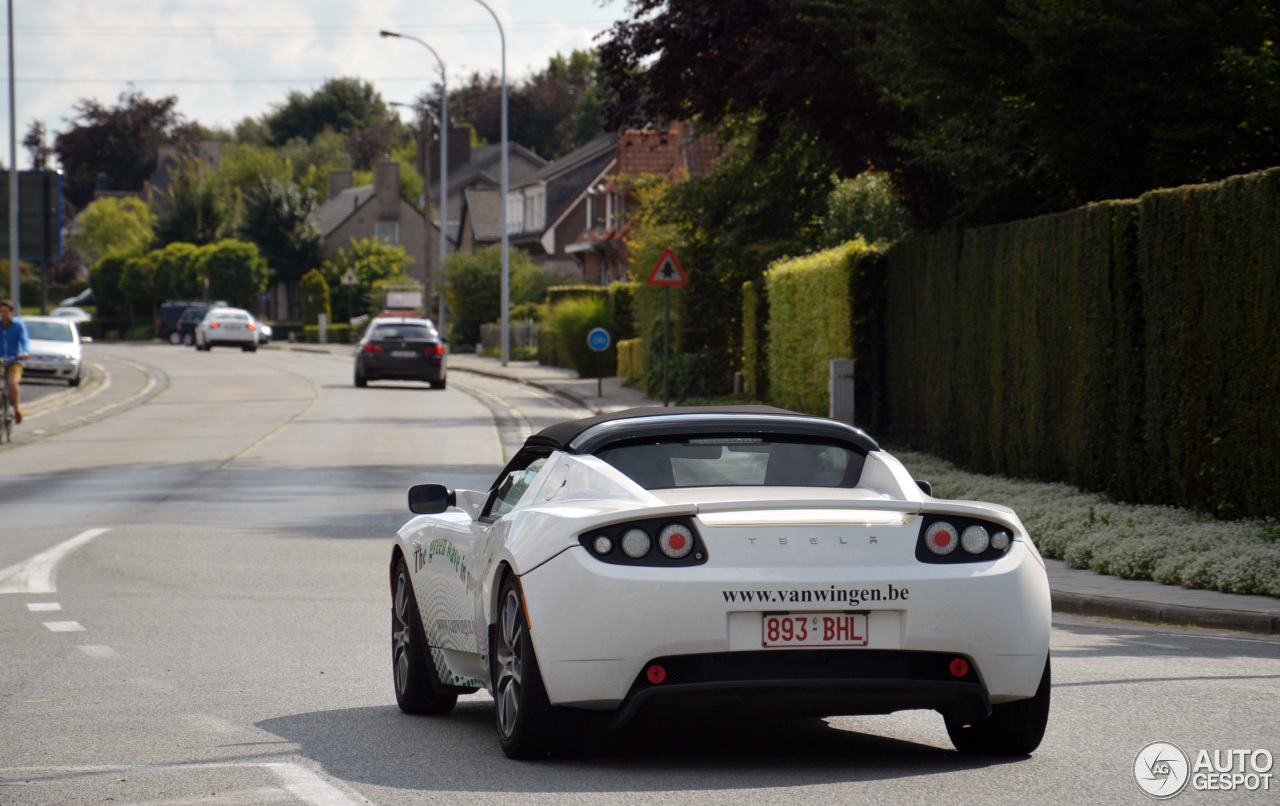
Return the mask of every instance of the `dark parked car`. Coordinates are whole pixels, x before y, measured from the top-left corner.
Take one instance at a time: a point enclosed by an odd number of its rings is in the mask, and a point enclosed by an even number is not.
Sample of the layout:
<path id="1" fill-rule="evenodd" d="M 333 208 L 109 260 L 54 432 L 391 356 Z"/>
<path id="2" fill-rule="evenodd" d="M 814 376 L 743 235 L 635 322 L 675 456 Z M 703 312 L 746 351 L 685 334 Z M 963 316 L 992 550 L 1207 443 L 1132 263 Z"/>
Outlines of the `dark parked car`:
<path id="1" fill-rule="evenodd" d="M 187 310 L 194 309 L 205 311 L 211 307 L 211 303 L 199 301 L 167 300 L 161 304 L 156 320 L 156 336 L 173 344 L 182 344 L 182 336 L 179 330 L 179 323 L 183 315 Z"/>
<path id="2" fill-rule="evenodd" d="M 206 306 L 203 305 L 187 309 L 183 312 L 175 330 L 169 337 L 169 341 L 175 344 L 194 345 L 194 337 L 196 326 L 201 322 L 208 310 Z"/>
<path id="3" fill-rule="evenodd" d="M 354 375 L 355 387 L 365 387 L 369 381 L 391 379 L 424 381 L 434 388 L 442 389 L 446 387 L 446 372 L 443 341 L 430 323 L 422 319 L 397 317 L 374 319 L 357 346 Z"/>

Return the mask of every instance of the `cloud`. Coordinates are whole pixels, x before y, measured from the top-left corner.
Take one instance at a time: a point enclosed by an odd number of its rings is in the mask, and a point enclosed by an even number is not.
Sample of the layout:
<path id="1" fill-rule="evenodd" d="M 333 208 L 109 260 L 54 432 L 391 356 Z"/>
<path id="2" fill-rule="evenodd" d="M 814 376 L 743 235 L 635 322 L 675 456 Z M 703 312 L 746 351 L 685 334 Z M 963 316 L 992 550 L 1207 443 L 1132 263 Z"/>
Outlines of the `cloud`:
<path id="1" fill-rule="evenodd" d="M 261 115 L 293 89 L 308 91 L 330 77 L 355 76 L 371 80 L 386 100 L 408 101 L 435 85 L 438 73 L 431 55 L 412 42 L 380 39 L 379 28 L 399 29 L 428 41 L 447 63 L 452 84 L 474 71 L 497 72 L 500 66 L 498 32 L 492 20 L 479 4 L 448 0 L 375 2 L 371 0 L 258 0 L 136 0 L 127 4 L 94 4 L 64 0 L 47 0 L 40 4 L 19 4 L 15 10 L 15 48 L 19 139 L 32 119 L 42 120 L 51 130 L 64 130 L 78 99 L 90 98 L 113 103 L 131 79 L 148 96 L 178 95 L 180 112 L 204 125 L 229 127 L 242 118 Z M 543 66 L 553 54 L 591 46 L 593 38 L 620 13 L 603 7 L 595 0 L 491 3 L 507 25 L 507 75 L 512 82 Z M 0 103 L 0 120 L 8 126 L 8 105 Z"/>

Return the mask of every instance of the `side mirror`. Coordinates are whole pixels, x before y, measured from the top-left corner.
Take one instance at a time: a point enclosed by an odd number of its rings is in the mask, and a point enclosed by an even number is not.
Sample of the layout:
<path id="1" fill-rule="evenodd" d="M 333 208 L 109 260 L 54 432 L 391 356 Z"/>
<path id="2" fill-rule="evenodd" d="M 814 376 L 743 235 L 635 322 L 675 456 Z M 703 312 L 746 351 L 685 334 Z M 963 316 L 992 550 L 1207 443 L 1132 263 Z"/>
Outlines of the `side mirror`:
<path id="1" fill-rule="evenodd" d="M 445 486 L 438 484 L 422 484 L 413 486 L 408 491 L 408 503 L 410 511 L 416 514 L 439 514 L 444 512 L 451 506 L 456 506 L 456 498 L 454 492 Z"/>
<path id="2" fill-rule="evenodd" d="M 930 482 L 916 479 L 915 482 L 922 491 L 928 496 L 932 496 L 932 486 Z"/>
<path id="3" fill-rule="evenodd" d="M 94 339 L 90 336 L 82 336 L 79 340 L 83 343 L 93 343 Z"/>

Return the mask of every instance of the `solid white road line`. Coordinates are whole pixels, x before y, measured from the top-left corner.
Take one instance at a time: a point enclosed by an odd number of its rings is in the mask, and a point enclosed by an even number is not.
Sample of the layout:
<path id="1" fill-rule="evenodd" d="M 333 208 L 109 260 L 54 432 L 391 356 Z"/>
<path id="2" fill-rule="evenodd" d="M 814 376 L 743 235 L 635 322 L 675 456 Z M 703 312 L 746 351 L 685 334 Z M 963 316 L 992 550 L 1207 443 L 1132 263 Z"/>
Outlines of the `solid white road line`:
<path id="1" fill-rule="evenodd" d="M 222 792 L 185 798 L 168 799 L 156 801 L 130 801 L 119 806 L 199 806 L 203 804 L 214 804 L 220 806 L 256 806 L 262 804 L 288 802 L 297 802 L 286 790 L 273 787 L 264 787 L 256 789 Z"/>
<path id="2" fill-rule="evenodd" d="M 43 622 L 46 627 L 51 631 L 56 632 L 67 632 L 84 631 L 87 629 L 75 621 L 60 621 L 58 622 Z"/>
<path id="3" fill-rule="evenodd" d="M 33 612 L 50 611 L 58 611 L 62 609 L 60 603 L 52 602 L 46 603 L 27 603 L 28 610 Z"/>
<path id="4" fill-rule="evenodd" d="M 56 593 L 54 578 L 57 563 L 70 553 L 110 530 L 109 528 L 95 528 L 86 531 L 22 562 L 0 570 L 0 594 L 9 593 Z"/>
<path id="5" fill-rule="evenodd" d="M 77 648 L 84 653 L 92 657 L 103 658 L 117 657 L 117 652 L 110 647 L 103 645 L 80 645 Z"/>

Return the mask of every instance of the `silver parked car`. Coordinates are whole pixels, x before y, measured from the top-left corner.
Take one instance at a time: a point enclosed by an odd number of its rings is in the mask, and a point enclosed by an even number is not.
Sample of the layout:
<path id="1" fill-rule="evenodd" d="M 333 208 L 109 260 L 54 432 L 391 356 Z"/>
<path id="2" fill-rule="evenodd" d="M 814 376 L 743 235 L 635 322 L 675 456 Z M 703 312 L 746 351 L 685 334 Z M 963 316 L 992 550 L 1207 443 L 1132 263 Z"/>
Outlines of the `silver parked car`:
<path id="1" fill-rule="evenodd" d="M 75 322 L 66 317 L 33 316 L 21 318 L 28 331 L 30 342 L 30 357 L 24 367 L 24 377 L 64 380 L 72 387 L 79 386 L 84 377 L 82 342 L 91 342 L 90 338 L 80 336 Z"/>
<path id="2" fill-rule="evenodd" d="M 258 341 L 258 329 L 255 318 L 248 312 L 242 309 L 226 307 L 210 309 L 195 330 L 195 346 L 198 351 L 209 351 L 214 346 L 237 346 L 247 353 L 257 351 Z"/>

